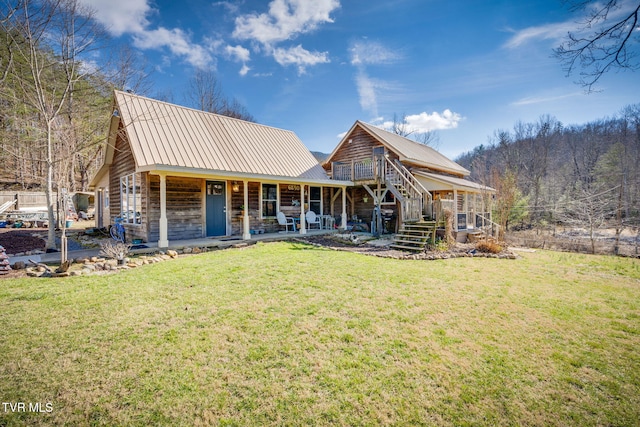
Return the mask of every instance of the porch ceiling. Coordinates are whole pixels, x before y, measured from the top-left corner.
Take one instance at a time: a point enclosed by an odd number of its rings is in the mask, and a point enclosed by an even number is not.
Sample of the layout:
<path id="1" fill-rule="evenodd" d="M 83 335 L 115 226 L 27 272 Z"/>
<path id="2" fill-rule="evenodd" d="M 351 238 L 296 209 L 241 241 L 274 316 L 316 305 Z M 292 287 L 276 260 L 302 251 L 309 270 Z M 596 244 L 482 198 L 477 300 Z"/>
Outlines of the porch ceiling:
<path id="1" fill-rule="evenodd" d="M 351 181 L 347 181 L 327 179 L 314 179 L 298 177 L 280 176 L 223 171 L 162 165 L 150 165 L 136 169 L 140 172 L 148 172 L 152 174 L 163 174 L 169 176 L 177 176 L 210 179 L 247 181 L 269 183 L 278 183 L 301 184 L 329 187 L 349 187 L 355 184 Z"/>

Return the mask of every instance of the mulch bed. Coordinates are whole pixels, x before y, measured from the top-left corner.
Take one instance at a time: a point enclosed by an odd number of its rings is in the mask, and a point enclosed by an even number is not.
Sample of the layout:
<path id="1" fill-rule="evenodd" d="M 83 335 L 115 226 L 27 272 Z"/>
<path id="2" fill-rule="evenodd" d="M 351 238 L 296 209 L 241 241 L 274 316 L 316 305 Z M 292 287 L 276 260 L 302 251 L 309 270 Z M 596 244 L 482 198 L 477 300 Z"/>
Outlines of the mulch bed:
<path id="1" fill-rule="evenodd" d="M 32 236 L 33 231 L 27 231 L 19 229 L 3 228 L 5 229 L 0 229 L 0 246 L 4 247 L 7 254 L 14 254 L 23 253 L 28 251 L 41 250 L 45 250 L 46 242 L 41 238 Z M 42 229 L 37 231 L 46 233 L 46 229 Z"/>
<path id="2" fill-rule="evenodd" d="M 507 249 L 499 254 L 485 254 L 474 251 L 475 244 L 467 243 L 458 243 L 446 251 L 433 251 L 417 252 L 397 250 L 384 246 L 377 246 L 361 242 L 351 243 L 335 237 L 329 236 L 310 236 L 299 240 L 316 245 L 336 250 L 340 250 L 381 257 L 399 259 L 425 259 L 432 260 L 474 256 L 504 258 L 515 259 L 515 255 Z"/>
<path id="3" fill-rule="evenodd" d="M 372 255 L 384 257 L 403 258 L 412 255 L 412 253 L 393 249 L 383 246 L 376 246 L 364 243 L 350 243 L 340 239 L 322 235 L 320 236 L 312 236 L 299 239 L 301 240 L 316 245 L 332 249 L 359 253 L 368 255 Z"/>

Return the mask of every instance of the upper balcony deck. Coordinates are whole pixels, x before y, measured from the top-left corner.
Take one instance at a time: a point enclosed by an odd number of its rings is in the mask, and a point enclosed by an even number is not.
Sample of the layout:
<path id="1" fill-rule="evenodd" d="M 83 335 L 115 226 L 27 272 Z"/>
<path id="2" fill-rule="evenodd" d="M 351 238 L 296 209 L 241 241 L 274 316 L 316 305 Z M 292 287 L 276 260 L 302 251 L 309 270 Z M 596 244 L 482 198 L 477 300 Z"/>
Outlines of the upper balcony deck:
<path id="1" fill-rule="evenodd" d="M 331 171 L 333 180 L 345 180 L 362 183 L 363 182 L 375 182 L 377 179 L 385 176 L 385 163 L 383 158 L 366 158 L 358 160 L 354 160 L 350 162 L 333 162 Z"/>

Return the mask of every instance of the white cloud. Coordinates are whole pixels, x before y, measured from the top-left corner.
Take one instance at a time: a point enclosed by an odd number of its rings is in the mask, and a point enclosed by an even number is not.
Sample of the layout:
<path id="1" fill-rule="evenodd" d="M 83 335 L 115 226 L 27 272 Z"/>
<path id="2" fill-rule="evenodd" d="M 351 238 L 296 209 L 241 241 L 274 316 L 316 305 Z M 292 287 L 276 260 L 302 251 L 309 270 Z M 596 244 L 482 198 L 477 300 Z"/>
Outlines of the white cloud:
<path id="1" fill-rule="evenodd" d="M 584 95 L 584 92 L 572 92 L 574 93 L 569 93 L 562 95 L 541 96 L 527 97 L 513 102 L 511 105 L 516 106 L 520 106 L 536 104 L 548 102 L 555 101 L 571 97 Z"/>
<path id="2" fill-rule="evenodd" d="M 235 46 L 226 46 L 225 51 L 231 58 L 237 61 L 244 62 L 248 62 L 250 59 L 250 51 L 247 49 L 239 45 Z"/>
<path id="3" fill-rule="evenodd" d="M 192 65 L 199 68 L 204 68 L 208 66 L 213 62 L 213 58 L 209 51 L 199 45 L 191 43 L 187 34 L 182 30 L 177 28 L 171 30 L 161 27 L 157 29 L 145 31 L 134 35 L 134 45 L 141 49 L 159 49 L 166 47 L 175 55 L 184 57 Z"/>
<path id="4" fill-rule="evenodd" d="M 273 0 L 269 5 L 268 13 L 244 15 L 236 18 L 233 37 L 243 40 L 254 40 L 268 46 L 278 42 L 291 39 L 300 34 L 315 30 L 320 24 L 333 22 L 330 16 L 331 12 L 338 8 L 340 4 L 338 0 Z"/>
<path id="5" fill-rule="evenodd" d="M 229 12 L 232 14 L 236 14 L 238 12 L 239 8 L 238 4 L 228 1 L 219 1 L 213 3 L 212 6 L 220 6 L 224 8 Z"/>
<path id="6" fill-rule="evenodd" d="M 360 105 L 363 110 L 367 111 L 373 115 L 378 115 L 377 108 L 376 85 L 374 80 L 369 77 L 363 70 L 360 70 L 356 76 L 356 82 Z"/>
<path id="7" fill-rule="evenodd" d="M 407 125 L 407 131 L 414 133 L 424 133 L 436 130 L 440 130 L 453 129 L 458 127 L 458 123 L 464 118 L 460 114 L 453 112 L 446 108 L 442 113 L 434 112 L 430 114 L 422 111 L 420 114 L 409 115 L 405 117 Z M 393 127 L 393 121 L 387 121 L 382 124 L 384 128 L 389 129 Z"/>
<path id="8" fill-rule="evenodd" d="M 378 42 L 364 41 L 353 43 L 349 50 L 351 55 L 351 64 L 358 66 L 368 64 L 383 64 L 392 63 L 401 58 L 401 56 L 396 52 L 387 48 Z"/>
<path id="9" fill-rule="evenodd" d="M 316 30 L 321 24 L 334 22 L 330 16 L 331 12 L 340 7 L 339 0 L 272 0 L 269 4 L 268 12 L 259 14 L 255 13 L 240 16 L 235 19 L 235 28 L 232 34 L 233 38 L 259 43 L 254 45 L 255 48 L 272 56 L 281 66 L 296 65 L 300 74 L 304 73 L 308 66 L 329 62 L 328 52 L 311 52 L 305 49 L 301 45 L 285 48 L 275 46 L 281 42 L 294 39 L 299 35 Z"/>
<path id="10" fill-rule="evenodd" d="M 227 45 L 225 48 L 225 53 L 233 60 L 237 62 L 241 62 L 242 66 L 239 72 L 240 76 L 245 76 L 251 68 L 247 64 L 248 61 L 250 61 L 250 51 L 247 49 L 239 45 L 235 46 L 231 46 Z"/>
<path id="11" fill-rule="evenodd" d="M 143 49 L 161 49 L 166 48 L 173 54 L 184 58 L 187 62 L 196 67 L 202 68 L 210 66 L 213 62 L 213 58 L 210 52 L 204 47 L 191 41 L 189 35 L 180 28 L 169 29 L 161 27 L 151 30 L 148 15 L 159 12 L 150 6 L 150 0 L 79 0 L 85 5 L 92 9 L 95 13 L 94 18 L 107 29 L 109 33 L 116 37 L 128 34 L 133 36 L 136 47 Z"/>
<path id="12" fill-rule="evenodd" d="M 126 33 L 142 33 L 149 24 L 147 17 L 149 14 L 156 11 L 149 5 L 148 0 L 81 0 L 81 3 L 91 8 L 95 13 L 95 19 L 104 26 L 113 36 L 118 37 Z"/>
<path id="13" fill-rule="evenodd" d="M 559 41 L 565 36 L 571 27 L 567 25 L 575 26 L 574 23 L 563 22 L 563 23 L 548 24 L 540 26 L 529 27 L 518 31 L 515 31 L 513 36 L 506 42 L 504 46 L 510 49 L 515 49 L 531 41 L 540 40 L 554 40 Z"/>
<path id="14" fill-rule="evenodd" d="M 504 46 L 511 49 L 517 48 L 529 42 L 540 40 L 552 40 L 556 43 L 561 43 L 565 38 L 569 32 L 573 33 L 577 35 L 598 31 L 598 27 L 604 23 L 603 16 L 589 23 L 585 20 L 578 22 L 572 19 L 562 22 L 529 27 L 517 31 L 513 31 L 514 35 L 506 42 Z M 625 17 L 637 7 L 637 2 L 626 0 L 618 2 L 617 6 L 610 9 L 606 15 L 606 22 L 615 22 L 619 19 Z M 596 2 L 591 5 L 585 6 L 586 13 L 589 14 L 603 11 L 603 4 Z"/>
<path id="15" fill-rule="evenodd" d="M 360 41 L 352 44 L 350 49 L 351 63 L 355 67 L 357 71 L 355 79 L 361 108 L 373 115 L 378 116 L 378 93 L 384 89 L 388 89 L 390 85 L 383 81 L 371 78 L 367 72 L 367 65 L 388 64 L 395 62 L 401 57 L 398 53 L 377 42 L 365 41 Z"/>
<path id="16" fill-rule="evenodd" d="M 304 49 L 300 44 L 292 48 L 276 48 L 273 52 L 274 59 L 281 65 L 285 66 L 290 65 L 297 65 L 300 74 L 304 73 L 306 66 L 315 65 L 321 63 L 326 63 L 330 62 L 327 56 L 327 52 L 310 52 Z"/>
<path id="17" fill-rule="evenodd" d="M 245 76 L 250 70 L 250 67 L 249 67 L 245 64 L 244 63 L 239 72 L 239 73 L 241 76 Z"/>

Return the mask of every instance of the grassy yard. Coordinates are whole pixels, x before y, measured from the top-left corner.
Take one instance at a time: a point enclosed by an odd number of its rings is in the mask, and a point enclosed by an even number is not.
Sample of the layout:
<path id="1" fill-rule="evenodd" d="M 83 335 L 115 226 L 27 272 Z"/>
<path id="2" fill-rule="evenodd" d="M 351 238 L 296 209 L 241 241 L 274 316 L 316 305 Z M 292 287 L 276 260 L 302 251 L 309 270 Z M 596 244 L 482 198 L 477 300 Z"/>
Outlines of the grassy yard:
<path id="1" fill-rule="evenodd" d="M 379 425 L 594 425 L 631 426 L 640 424 L 640 264 L 638 260 L 548 252 L 526 253 L 518 260 L 464 258 L 442 261 L 400 261 L 332 251 L 295 243 L 271 243 L 186 257 L 113 275 L 59 279 L 0 280 L 0 399 L 5 402 L 41 403 L 41 412 L 11 412 L 8 405 L 0 406 L 0 425 Z"/>

